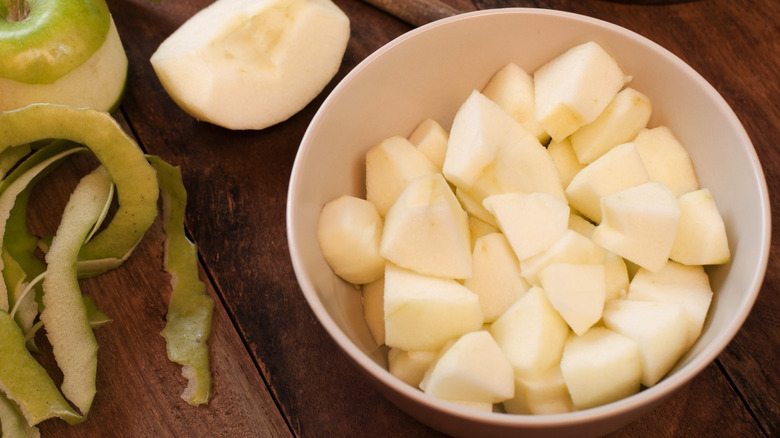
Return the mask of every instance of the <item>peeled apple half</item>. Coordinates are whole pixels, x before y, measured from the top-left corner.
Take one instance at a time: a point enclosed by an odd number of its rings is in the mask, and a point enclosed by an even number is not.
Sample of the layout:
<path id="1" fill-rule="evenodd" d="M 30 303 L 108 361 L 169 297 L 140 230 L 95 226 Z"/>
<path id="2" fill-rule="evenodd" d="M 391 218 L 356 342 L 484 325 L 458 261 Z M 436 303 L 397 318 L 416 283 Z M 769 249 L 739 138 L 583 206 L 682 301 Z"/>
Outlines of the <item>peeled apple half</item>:
<path id="1" fill-rule="evenodd" d="M 286 120 L 302 109 L 317 96 L 337 73 L 350 36 L 349 18 L 331 0 L 218 0 L 193 16 L 161 44 L 150 60 L 161 83 L 173 100 L 185 111 L 194 117 L 230 129 L 262 129 Z"/>

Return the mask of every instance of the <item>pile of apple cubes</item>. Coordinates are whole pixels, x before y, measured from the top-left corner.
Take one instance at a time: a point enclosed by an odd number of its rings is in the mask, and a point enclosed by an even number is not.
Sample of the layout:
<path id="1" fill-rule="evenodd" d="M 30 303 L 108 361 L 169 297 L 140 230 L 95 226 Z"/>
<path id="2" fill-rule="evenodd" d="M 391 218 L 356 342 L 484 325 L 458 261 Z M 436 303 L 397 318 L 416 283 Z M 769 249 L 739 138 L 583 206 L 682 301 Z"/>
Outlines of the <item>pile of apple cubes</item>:
<path id="1" fill-rule="evenodd" d="M 361 285 L 366 321 L 377 343 L 388 347 L 389 372 L 434 397 L 475 408 L 523 414 L 549 414 L 589 408 L 620 399 L 658 382 L 698 338 L 713 295 L 703 265 L 726 263 L 730 257 L 723 221 L 708 190 L 700 188 L 690 157 L 667 126 L 647 128 L 652 104 L 645 95 L 625 85 L 631 80 L 598 44 L 590 42 L 569 49 L 530 75 L 513 63 L 499 70 L 481 92 L 475 90 L 456 113 L 449 134 L 435 120 L 424 120 L 408 138 L 398 136 L 386 139 L 368 151 L 366 159 L 366 200 L 345 195 L 324 205 L 317 229 L 321 251 L 334 272 L 348 282 Z"/>

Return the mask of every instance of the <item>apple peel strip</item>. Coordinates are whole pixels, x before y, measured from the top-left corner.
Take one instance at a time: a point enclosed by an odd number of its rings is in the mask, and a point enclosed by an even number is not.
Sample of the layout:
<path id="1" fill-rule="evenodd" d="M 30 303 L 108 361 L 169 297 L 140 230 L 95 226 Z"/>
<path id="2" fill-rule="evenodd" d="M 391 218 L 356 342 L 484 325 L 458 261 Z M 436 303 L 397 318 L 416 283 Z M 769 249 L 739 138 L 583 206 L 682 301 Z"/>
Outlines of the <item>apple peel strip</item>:
<path id="1" fill-rule="evenodd" d="M 35 425 L 47 419 L 57 417 L 62 419 L 71 424 L 77 424 L 85 419 L 69 406 L 46 371 L 32 356 L 25 346 L 24 334 L 8 313 L 0 310 L 0 355 L 4 360 L 0 360 L 0 393 L 4 393 L 9 399 L 15 403 L 30 425 Z"/>
<path id="2" fill-rule="evenodd" d="M 180 397 L 190 404 L 197 405 L 207 403 L 210 397 L 211 387 L 208 342 L 211 332 L 214 302 L 205 292 L 205 285 L 199 278 L 197 248 L 186 236 L 183 222 L 186 203 L 186 193 L 179 168 L 171 165 L 156 156 L 146 157 L 157 171 L 163 202 L 163 219 L 166 236 L 164 258 L 165 269 L 171 276 L 172 293 L 166 318 L 167 322 L 162 334 L 166 341 L 169 360 L 183 365 L 182 374 L 189 383 Z"/>

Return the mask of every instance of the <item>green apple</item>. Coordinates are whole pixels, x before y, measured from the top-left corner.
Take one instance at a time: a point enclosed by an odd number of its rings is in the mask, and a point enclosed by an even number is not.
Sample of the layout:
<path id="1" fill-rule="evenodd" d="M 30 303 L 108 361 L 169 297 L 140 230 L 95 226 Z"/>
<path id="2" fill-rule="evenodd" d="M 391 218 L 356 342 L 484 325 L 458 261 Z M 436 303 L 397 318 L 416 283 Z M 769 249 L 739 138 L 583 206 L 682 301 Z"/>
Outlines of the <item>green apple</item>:
<path id="1" fill-rule="evenodd" d="M 102 0 L 74 0 L 34 2 L 19 0 L 0 4 L 0 66 L 0 111 L 15 109 L 34 103 L 54 103 L 105 110 L 113 109 L 117 106 L 124 90 L 127 73 L 127 59 L 115 26 L 106 3 Z"/>

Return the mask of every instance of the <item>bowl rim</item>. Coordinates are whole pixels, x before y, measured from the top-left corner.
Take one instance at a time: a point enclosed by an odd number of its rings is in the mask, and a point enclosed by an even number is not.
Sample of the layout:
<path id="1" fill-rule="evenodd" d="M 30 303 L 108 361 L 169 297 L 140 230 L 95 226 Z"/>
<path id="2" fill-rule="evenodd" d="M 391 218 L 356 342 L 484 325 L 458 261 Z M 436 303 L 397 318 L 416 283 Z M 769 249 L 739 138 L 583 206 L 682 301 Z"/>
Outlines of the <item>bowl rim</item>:
<path id="1" fill-rule="evenodd" d="M 753 307 L 760 291 L 767 268 L 771 243 L 771 212 L 766 179 L 753 144 L 734 111 L 716 89 L 692 67 L 667 49 L 644 36 L 614 23 L 577 13 L 540 8 L 512 7 L 467 12 L 435 21 L 411 30 L 395 38 L 373 52 L 346 74 L 325 99 L 305 131 L 293 164 L 288 191 L 286 216 L 288 244 L 293 267 L 300 287 L 310 307 L 321 324 L 338 346 L 359 366 L 386 387 L 432 410 L 498 426 L 522 426 L 526 427 L 569 426 L 603 420 L 634 411 L 662 400 L 690 381 L 718 357 L 740 330 Z M 295 194 L 302 183 L 298 169 L 301 165 L 302 158 L 323 114 L 357 75 L 384 54 L 410 39 L 458 21 L 479 19 L 487 16 L 507 14 L 555 16 L 603 27 L 646 46 L 696 78 L 729 118 L 737 134 L 744 139 L 748 155 L 754 169 L 761 200 L 761 214 L 760 222 L 764 238 L 761 243 L 758 265 L 750 277 L 750 284 L 746 291 L 746 299 L 729 326 L 720 332 L 713 343 L 709 345 L 688 363 L 650 388 L 643 388 L 639 393 L 608 404 L 583 410 L 559 414 L 525 415 L 478 411 L 434 398 L 403 382 L 370 358 L 347 336 L 329 315 L 304 269 L 299 250 L 299 242 L 294 232 Z"/>

